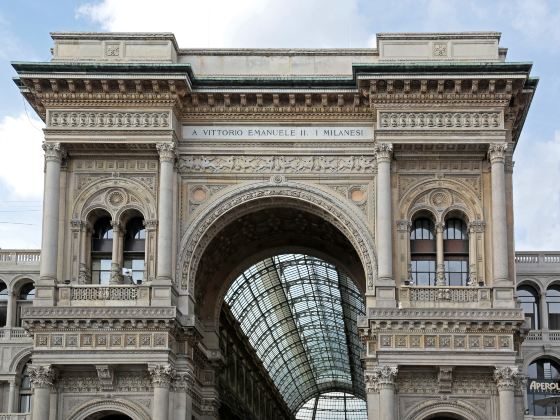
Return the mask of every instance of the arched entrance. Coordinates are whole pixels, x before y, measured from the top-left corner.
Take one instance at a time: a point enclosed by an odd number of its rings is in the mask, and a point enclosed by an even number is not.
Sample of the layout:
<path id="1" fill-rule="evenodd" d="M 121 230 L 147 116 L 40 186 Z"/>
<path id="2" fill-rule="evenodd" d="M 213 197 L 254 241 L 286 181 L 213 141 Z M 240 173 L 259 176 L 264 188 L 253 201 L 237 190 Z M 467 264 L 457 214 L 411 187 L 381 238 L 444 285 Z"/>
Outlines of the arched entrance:
<path id="1" fill-rule="evenodd" d="M 91 415 L 86 418 L 86 420 L 134 420 L 129 416 L 121 413 L 117 411 L 111 410 L 106 410 L 99 412 Z"/>
<path id="2" fill-rule="evenodd" d="M 240 187 L 200 212 L 183 238 L 180 262 L 182 285 L 193 301 L 193 311 L 204 325 L 204 345 L 221 354 L 226 366 L 220 370 L 217 389 L 229 389 L 220 398 L 222 407 L 227 404 L 243 419 L 243 409 L 256 414 L 256 418 L 272 418 L 267 406 L 263 409 L 260 404 L 264 390 L 246 383 L 259 374 L 250 364 L 231 332 L 237 324 L 269 375 L 269 387 L 285 401 L 283 407 L 294 415 L 308 404 L 316 414 L 326 401 L 344 408 L 354 406 L 366 417 L 363 373 L 360 361 L 361 343 L 357 334 L 357 317 L 365 314 L 365 294 L 373 288 L 376 270 L 373 240 L 363 215 L 356 208 L 319 188 L 283 182 L 279 184 L 260 184 Z M 326 418 L 318 414 L 312 418 Z M 234 401 L 236 394 L 241 403 Z M 253 289 L 257 283 L 263 287 Z"/>

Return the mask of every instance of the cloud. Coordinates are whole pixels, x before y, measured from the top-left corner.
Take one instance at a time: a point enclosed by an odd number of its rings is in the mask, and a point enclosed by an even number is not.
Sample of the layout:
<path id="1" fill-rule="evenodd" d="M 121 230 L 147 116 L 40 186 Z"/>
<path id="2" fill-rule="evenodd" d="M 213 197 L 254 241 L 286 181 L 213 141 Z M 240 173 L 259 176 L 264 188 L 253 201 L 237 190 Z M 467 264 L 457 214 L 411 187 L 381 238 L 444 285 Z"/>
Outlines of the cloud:
<path id="1" fill-rule="evenodd" d="M 547 141 L 536 142 L 526 136 L 521 142 L 514 156 L 516 163 L 514 173 L 514 202 L 516 234 L 516 250 L 549 250 L 560 249 L 560 206 L 560 190 L 559 186 L 560 172 L 560 130 L 556 130 L 553 138 Z"/>
<path id="2" fill-rule="evenodd" d="M 42 121 L 23 112 L 16 116 L 4 116 L 0 121 L 0 181 L 4 186 L 10 199 L 41 199 L 43 191 L 43 152 L 40 146 L 44 136 L 41 130 L 43 125 Z"/>
<path id="3" fill-rule="evenodd" d="M 158 0 L 158 7 L 153 7 L 153 0 L 103 0 L 83 5 L 77 9 L 77 17 L 85 17 L 100 25 L 104 30 L 115 31 L 157 31 L 174 32 L 181 47 L 348 47 L 357 45 L 366 46 L 371 31 L 366 30 L 366 24 L 358 9 L 358 0 L 341 1 L 337 0 L 208 0 L 203 2 L 191 0 Z"/>
<path id="4" fill-rule="evenodd" d="M 530 1 L 524 0 L 519 0 L 502 2 L 501 7 L 502 12 L 511 19 L 511 24 L 514 29 L 520 32 L 526 37 L 532 41 L 536 41 L 538 46 L 546 48 L 552 52 L 557 52 L 556 44 L 560 42 L 560 3 L 556 0 L 534 0 Z"/>

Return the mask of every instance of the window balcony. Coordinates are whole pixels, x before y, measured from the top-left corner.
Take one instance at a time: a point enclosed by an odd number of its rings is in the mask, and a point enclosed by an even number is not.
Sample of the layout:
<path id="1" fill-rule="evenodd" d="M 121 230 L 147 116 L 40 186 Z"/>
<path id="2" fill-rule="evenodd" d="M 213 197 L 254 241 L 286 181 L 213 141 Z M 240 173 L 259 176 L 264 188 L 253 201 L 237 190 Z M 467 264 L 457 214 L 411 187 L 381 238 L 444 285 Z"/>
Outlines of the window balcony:
<path id="1" fill-rule="evenodd" d="M 144 285 L 110 285 L 106 286 L 94 285 L 58 285 L 58 306 L 81 306 L 85 307 L 98 306 L 150 306 L 150 286 Z"/>
<path id="2" fill-rule="evenodd" d="M 447 308 L 452 307 L 471 308 L 490 308 L 492 304 L 492 297 L 491 288 L 487 287 L 439 286 L 414 286 L 402 286 L 400 290 L 400 303 L 402 308 L 427 308 L 442 307 Z"/>

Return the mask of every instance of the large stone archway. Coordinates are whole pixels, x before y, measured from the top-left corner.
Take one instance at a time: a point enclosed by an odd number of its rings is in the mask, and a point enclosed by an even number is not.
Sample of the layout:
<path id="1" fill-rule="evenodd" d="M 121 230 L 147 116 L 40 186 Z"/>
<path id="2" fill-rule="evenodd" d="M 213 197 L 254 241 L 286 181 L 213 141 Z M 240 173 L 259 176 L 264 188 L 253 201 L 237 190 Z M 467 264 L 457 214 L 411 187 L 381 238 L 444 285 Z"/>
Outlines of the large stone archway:
<path id="1" fill-rule="evenodd" d="M 121 399 L 116 399 L 114 400 L 91 400 L 79 406 L 71 412 L 66 418 L 69 420 L 100 420 L 112 415 L 113 416 L 120 416 L 124 418 L 128 417 L 133 420 L 150 420 L 151 416 L 147 413 L 143 409 L 133 402 Z"/>
<path id="2" fill-rule="evenodd" d="M 177 273 L 182 280 L 182 286 L 197 303 L 197 314 L 206 323 L 215 324 L 219 316 L 220 306 L 228 286 L 235 277 L 257 260 L 282 252 L 302 252 L 322 258 L 333 263 L 348 273 L 356 282 L 363 293 L 372 293 L 376 275 L 376 262 L 372 235 L 362 215 L 349 204 L 330 193 L 314 185 L 295 183 L 273 178 L 270 182 L 244 185 L 226 191 L 212 203 L 206 207 L 190 225 L 181 243 L 182 250 Z"/>

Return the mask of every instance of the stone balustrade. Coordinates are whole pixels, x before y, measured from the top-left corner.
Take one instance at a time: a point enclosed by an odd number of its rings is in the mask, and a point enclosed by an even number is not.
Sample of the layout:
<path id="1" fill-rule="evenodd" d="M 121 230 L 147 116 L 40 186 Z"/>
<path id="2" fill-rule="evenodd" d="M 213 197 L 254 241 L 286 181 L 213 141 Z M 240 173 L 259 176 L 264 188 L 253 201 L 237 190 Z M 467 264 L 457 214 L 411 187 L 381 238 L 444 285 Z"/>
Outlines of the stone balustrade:
<path id="1" fill-rule="evenodd" d="M 515 256 L 515 262 L 518 264 L 560 264 L 560 252 L 517 252 Z"/>
<path id="2" fill-rule="evenodd" d="M 526 337 L 524 343 L 533 343 L 537 342 L 541 343 L 550 341 L 551 342 L 560 342 L 560 330 L 532 330 Z"/>
<path id="3" fill-rule="evenodd" d="M 0 328 L 0 342 L 9 341 L 26 341 L 31 340 L 31 338 L 25 329 L 20 327 L 8 328 L 10 327 Z"/>
<path id="4" fill-rule="evenodd" d="M 17 265 L 22 264 L 31 265 L 40 263 L 40 250 L 23 250 L 5 249 L 0 251 L 0 264 L 15 264 Z"/>
<path id="5" fill-rule="evenodd" d="M 31 420 L 31 413 L 0 413 L 0 420 Z"/>
<path id="6" fill-rule="evenodd" d="M 455 287 L 447 286 L 403 286 L 400 291 L 400 303 L 401 307 L 410 307 L 425 308 L 444 307 L 483 308 L 490 308 L 492 303 L 491 289 L 487 287 L 465 287 L 459 286 Z"/>
<path id="7" fill-rule="evenodd" d="M 92 285 L 58 285 L 59 295 L 58 306 L 150 306 L 150 287 L 143 285 L 112 285 L 108 286 Z"/>

